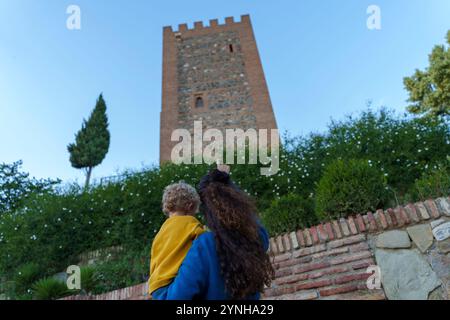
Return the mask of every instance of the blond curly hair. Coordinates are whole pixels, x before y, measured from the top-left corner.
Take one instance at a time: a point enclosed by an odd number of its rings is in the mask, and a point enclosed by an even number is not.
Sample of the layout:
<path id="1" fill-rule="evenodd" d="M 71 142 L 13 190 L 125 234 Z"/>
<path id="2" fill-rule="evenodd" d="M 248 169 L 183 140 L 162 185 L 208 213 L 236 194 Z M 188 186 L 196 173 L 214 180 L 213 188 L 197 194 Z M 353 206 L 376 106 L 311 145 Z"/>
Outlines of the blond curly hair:
<path id="1" fill-rule="evenodd" d="M 162 200 L 162 208 L 163 212 L 167 215 L 172 212 L 177 212 L 182 213 L 188 215 L 192 215 L 198 212 L 200 203 L 200 199 L 198 194 L 195 188 L 188 184 L 182 181 L 169 185 L 164 189 Z"/>

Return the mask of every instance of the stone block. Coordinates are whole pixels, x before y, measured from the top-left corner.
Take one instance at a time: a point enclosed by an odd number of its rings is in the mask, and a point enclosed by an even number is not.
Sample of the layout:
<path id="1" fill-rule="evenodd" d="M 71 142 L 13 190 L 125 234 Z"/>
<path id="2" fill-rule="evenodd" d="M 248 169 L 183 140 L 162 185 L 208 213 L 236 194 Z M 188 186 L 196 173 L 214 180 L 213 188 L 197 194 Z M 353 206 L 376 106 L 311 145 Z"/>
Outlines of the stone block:
<path id="1" fill-rule="evenodd" d="M 415 249 L 411 250 L 399 249 L 401 250 L 391 250 L 377 249 L 375 253 L 377 264 L 381 270 L 381 280 L 387 298 L 391 300 L 427 300 L 430 292 L 442 284 L 436 274 L 431 268 L 427 261 L 423 258 L 419 251 Z"/>
<path id="2" fill-rule="evenodd" d="M 449 238 L 450 236 L 450 222 L 446 222 L 446 223 L 441 224 L 436 227 L 432 230 L 432 232 L 437 241 L 442 241 Z"/>
<path id="3" fill-rule="evenodd" d="M 381 248 L 389 248 L 393 249 L 398 248 L 409 248 L 411 245 L 411 243 L 408 235 L 407 232 L 398 230 L 391 230 L 393 231 L 388 231 L 378 235 L 376 242 L 376 247 Z"/>
<path id="4" fill-rule="evenodd" d="M 408 233 L 413 242 L 417 245 L 421 252 L 425 252 L 433 243 L 433 236 L 431 228 L 429 224 L 425 224 L 417 225 L 410 227 L 408 227 L 407 230 Z"/>

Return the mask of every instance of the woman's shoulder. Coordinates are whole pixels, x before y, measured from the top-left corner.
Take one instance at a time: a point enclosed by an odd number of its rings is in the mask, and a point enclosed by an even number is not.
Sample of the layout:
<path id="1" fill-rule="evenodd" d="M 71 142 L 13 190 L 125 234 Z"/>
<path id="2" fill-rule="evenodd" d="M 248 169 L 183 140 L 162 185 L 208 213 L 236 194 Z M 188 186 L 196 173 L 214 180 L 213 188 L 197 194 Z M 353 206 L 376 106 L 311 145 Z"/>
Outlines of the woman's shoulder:
<path id="1" fill-rule="evenodd" d="M 210 243 L 214 241 L 214 234 L 210 231 L 205 231 L 194 240 L 194 244 L 197 243 L 197 245 L 201 245 Z"/>

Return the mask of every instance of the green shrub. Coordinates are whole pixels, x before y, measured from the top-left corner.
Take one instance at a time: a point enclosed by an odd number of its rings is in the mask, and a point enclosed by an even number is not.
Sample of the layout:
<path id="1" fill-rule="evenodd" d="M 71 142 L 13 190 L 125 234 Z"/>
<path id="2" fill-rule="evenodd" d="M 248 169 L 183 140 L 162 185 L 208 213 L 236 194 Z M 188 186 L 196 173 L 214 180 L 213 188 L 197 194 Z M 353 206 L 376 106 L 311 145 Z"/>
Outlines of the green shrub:
<path id="1" fill-rule="evenodd" d="M 73 293 L 68 289 L 66 284 L 60 280 L 53 278 L 44 278 L 34 283 L 32 288 L 33 292 L 33 298 L 37 300 L 55 300 L 64 297 Z"/>
<path id="2" fill-rule="evenodd" d="M 139 252 L 137 251 L 130 251 L 123 254 L 115 260 L 108 261 L 100 264 L 95 267 L 95 271 L 93 277 L 95 285 L 91 293 L 94 294 L 98 294 L 142 283 L 148 280 L 150 266 L 150 245 Z"/>
<path id="3" fill-rule="evenodd" d="M 424 173 L 420 179 L 416 180 L 411 192 L 414 200 L 427 200 L 425 199 L 447 196 L 450 194 L 450 167 L 446 165 L 435 166 L 431 171 Z"/>
<path id="4" fill-rule="evenodd" d="M 320 180 L 317 186 L 316 197 L 316 213 L 321 220 L 327 220 L 335 218 L 346 217 L 347 215 L 361 213 L 371 210 L 382 208 L 386 201 L 386 185 L 384 177 L 381 171 L 374 166 L 368 161 L 350 159 L 352 160 L 337 160 L 333 162 L 326 168 L 323 176 Z"/>
<path id="5" fill-rule="evenodd" d="M 38 265 L 34 262 L 30 262 L 23 265 L 16 270 L 14 278 L 14 290 L 16 295 L 21 295 L 26 294 L 30 291 L 33 284 L 35 282 L 38 280 L 42 271 Z"/>
<path id="6" fill-rule="evenodd" d="M 296 194 L 289 194 L 273 201 L 271 205 L 262 215 L 262 221 L 270 235 L 276 235 L 281 233 L 295 230 L 300 228 L 304 228 L 316 224 L 318 220 L 314 212 L 314 207 L 312 199 L 308 198 L 306 199 Z"/>
<path id="7" fill-rule="evenodd" d="M 81 289 L 87 294 L 91 293 L 95 288 L 97 284 L 97 283 L 95 276 L 94 277 L 96 269 L 92 266 L 84 266 L 86 267 L 82 267 L 80 273 L 81 273 L 80 278 L 81 276 Z"/>

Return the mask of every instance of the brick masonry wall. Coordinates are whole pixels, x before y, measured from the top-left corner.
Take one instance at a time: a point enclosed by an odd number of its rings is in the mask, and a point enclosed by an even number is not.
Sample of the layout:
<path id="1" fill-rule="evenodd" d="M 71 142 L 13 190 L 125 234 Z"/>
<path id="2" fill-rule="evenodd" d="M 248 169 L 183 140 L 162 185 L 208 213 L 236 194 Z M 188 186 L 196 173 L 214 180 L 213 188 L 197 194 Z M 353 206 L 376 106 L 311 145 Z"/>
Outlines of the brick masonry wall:
<path id="1" fill-rule="evenodd" d="M 265 289 L 262 299 L 268 300 L 277 299 L 307 300 L 318 299 L 449 299 L 450 295 L 450 197 L 435 199 L 386 210 L 379 210 L 374 213 L 360 214 L 277 236 L 270 239 L 270 252 L 276 272 L 274 280 L 270 288 Z M 98 296 L 80 297 L 70 297 L 65 300 L 87 299 L 85 300 L 148 299 L 146 283 L 137 286 L 118 290 Z M 381 270 L 382 289 L 368 289 L 366 282 L 371 273 L 367 273 L 367 268 L 372 265 L 378 265 Z"/>
<path id="2" fill-rule="evenodd" d="M 60 300 L 145 300 L 149 299 L 148 291 L 148 287 L 147 283 L 143 283 L 138 285 L 120 289 L 109 292 L 99 295 L 82 295 L 70 296 Z"/>
<path id="3" fill-rule="evenodd" d="M 423 298 L 440 299 L 448 299 L 450 294 L 450 198 L 440 198 L 436 200 L 429 200 L 391 209 L 377 211 L 324 223 L 313 227 L 281 235 L 270 239 L 270 251 L 273 256 L 276 278 L 271 287 L 265 290 L 264 299 L 419 299 Z M 379 265 L 381 272 L 382 290 L 368 289 L 366 284 L 367 278 L 373 273 L 365 273 L 369 265 Z M 407 274 L 407 266 L 401 265 L 405 257 L 409 257 L 417 273 L 421 272 L 427 276 L 416 281 L 418 274 Z M 410 283 L 417 287 L 408 287 Z"/>
<path id="4" fill-rule="evenodd" d="M 193 136 L 194 121 L 202 121 L 203 129 L 216 128 L 224 133 L 226 129 L 277 129 L 269 93 L 249 15 L 242 15 L 240 21 L 235 21 L 233 17 L 227 17 L 224 24 L 219 24 L 217 19 L 210 20 L 208 27 L 199 21 L 194 23 L 194 27 L 190 28 L 185 24 L 180 24 L 175 32 L 169 25 L 163 29 L 163 58 L 162 103 L 160 123 L 160 162 L 170 161 L 172 149 L 177 142 L 171 142 L 171 135 L 174 129 L 188 129 Z M 195 107 L 195 101 L 200 96 L 204 102 L 203 107 Z"/>

